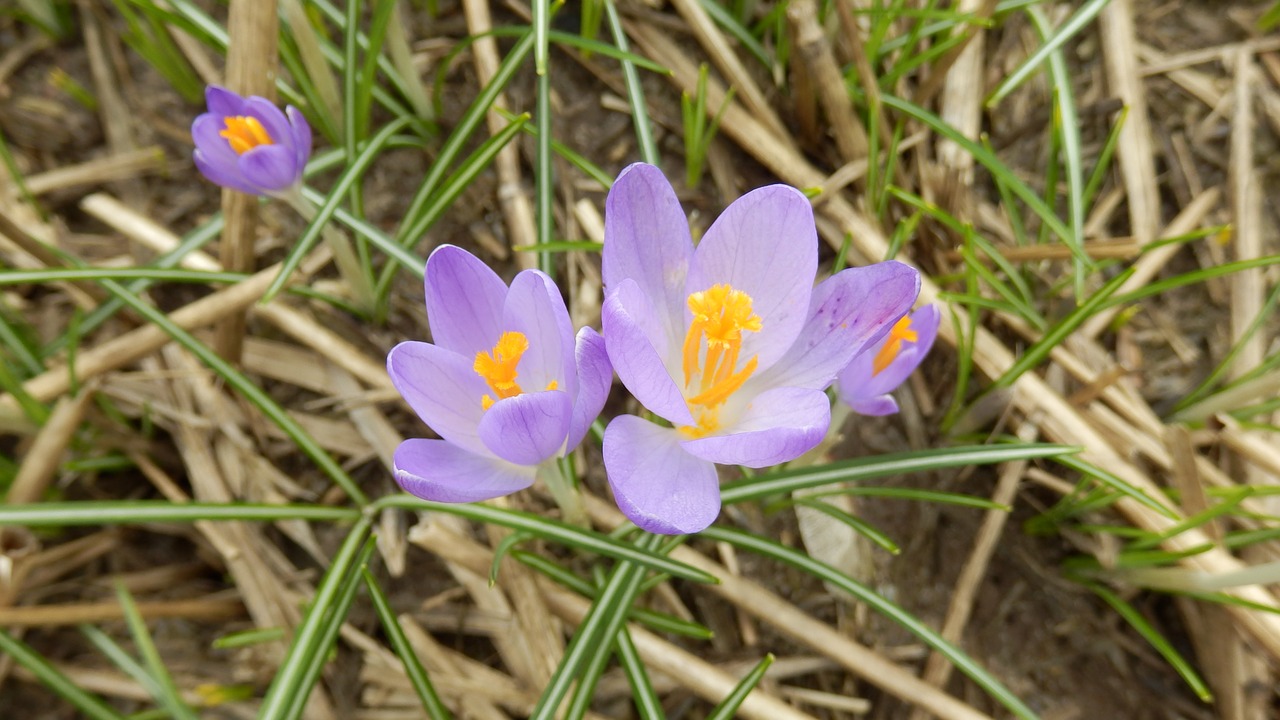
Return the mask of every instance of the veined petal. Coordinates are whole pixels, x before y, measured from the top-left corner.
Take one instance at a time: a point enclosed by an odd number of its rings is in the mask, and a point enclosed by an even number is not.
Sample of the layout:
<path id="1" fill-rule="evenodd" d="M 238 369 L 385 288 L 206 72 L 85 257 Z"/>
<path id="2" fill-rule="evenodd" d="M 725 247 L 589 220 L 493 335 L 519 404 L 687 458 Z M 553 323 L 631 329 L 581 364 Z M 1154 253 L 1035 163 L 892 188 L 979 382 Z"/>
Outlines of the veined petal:
<path id="1" fill-rule="evenodd" d="M 393 384 L 420 418 L 438 434 L 455 445 L 476 454 L 492 455 L 481 440 L 477 428 L 484 413 L 482 398 L 491 391 L 486 384 L 472 369 L 473 360 L 435 345 L 408 340 L 399 344 L 389 352 L 387 362 L 388 372 Z"/>
<path id="2" fill-rule="evenodd" d="M 297 108 L 290 105 L 285 110 L 290 126 L 299 172 L 304 168 L 310 157 L 312 148 L 312 132 L 310 126 L 302 112 Z"/>
<path id="3" fill-rule="evenodd" d="M 197 117 L 192 125 L 192 138 L 197 151 L 203 154 L 206 161 L 213 165 L 234 167 L 238 164 L 239 157 L 231 147 L 227 139 L 219 135 L 225 128 L 223 117 L 212 113 L 204 113 Z M 239 173 L 238 167 L 234 172 Z"/>
<path id="4" fill-rule="evenodd" d="M 808 318 L 800 335 L 785 355 L 768 372 L 752 378 L 747 384 L 758 391 L 771 387 L 805 387 L 824 390 L 856 355 L 886 333 L 910 308 L 919 292 L 920 280 L 918 271 L 902 263 L 891 261 L 864 267 L 849 268 L 820 283 L 814 291 Z"/>
<path id="5" fill-rule="evenodd" d="M 691 425 L 694 421 L 680 389 L 664 362 L 666 348 L 661 346 L 665 341 L 653 307 L 634 280 L 628 278 L 619 283 L 607 296 L 602 308 L 602 323 L 609 359 L 622 382 L 637 400 L 649 410 L 678 425 Z"/>
<path id="6" fill-rule="evenodd" d="M 479 436 L 491 453 L 514 464 L 532 466 L 561 453 L 569 430 L 572 414 L 572 403 L 568 394 L 558 390 L 524 393 L 510 398 L 499 400 L 485 412 L 478 426 Z"/>
<path id="7" fill-rule="evenodd" d="M 615 417 L 606 429 L 603 445 L 603 454 L 609 482 L 619 508 L 636 525 L 651 532 L 663 534 L 682 534 L 702 531 L 716 519 L 721 505 L 718 478 L 715 466 L 688 453 L 681 447 L 677 432 L 630 415 Z"/>
<path id="8" fill-rule="evenodd" d="M 504 303 L 503 314 L 503 329 L 522 332 L 530 344 L 517 366 L 521 385 L 528 390 L 541 390 L 553 381 L 572 398 L 578 392 L 574 361 L 574 338 L 572 324 L 562 296 L 552 279 L 539 270 L 523 270 L 514 278 Z"/>
<path id="9" fill-rule="evenodd" d="M 411 439 L 403 441 L 395 452 L 393 460 L 395 478 L 402 488 L 411 494 L 427 500 L 453 503 L 482 501 L 510 494 L 529 487 L 535 479 L 535 469 L 512 465 L 496 458 L 474 454 L 442 440 L 432 439 Z"/>
<path id="10" fill-rule="evenodd" d="M 758 372 L 765 370 L 782 356 L 800 333 L 808 310 L 817 268 L 818 240 L 810 203 L 800 192 L 790 186 L 774 185 L 754 190 L 734 201 L 714 222 L 696 249 L 686 284 L 686 294 L 706 290 L 713 285 L 726 283 L 752 297 L 752 309 L 762 320 L 762 330 L 743 334 L 742 359 L 758 356 Z"/>
<path id="11" fill-rule="evenodd" d="M 659 169 L 651 165 L 636 163 L 625 168 L 615 181 L 606 199 L 605 240 L 602 256 L 602 274 L 606 290 L 612 292 L 623 280 L 632 279 L 652 304 L 667 347 L 678 347 L 683 336 L 686 298 L 685 279 L 694 250 L 687 219 L 670 184 Z"/>
<path id="12" fill-rule="evenodd" d="M 899 407 L 895 399 L 888 394 L 872 397 L 855 399 L 848 403 L 853 411 L 861 416 L 877 417 L 895 414 L 899 411 Z"/>
<path id="13" fill-rule="evenodd" d="M 472 254 L 456 246 L 445 244 L 433 251 L 426 264 L 425 293 L 426 309 L 434 343 L 472 359 L 477 352 L 489 352 L 502 334 L 502 312 L 508 288 L 495 272 Z"/>
<path id="14" fill-rule="evenodd" d="M 783 387 L 767 390 L 754 398 L 735 424 L 725 428 L 722 434 L 682 442 L 683 447 L 690 453 L 710 462 L 758 467 L 765 467 L 793 460 L 814 447 L 822 440 L 830 423 L 830 405 L 826 394 L 821 390 L 793 387 Z"/>
<path id="15" fill-rule="evenodd" d="M 613 382 L 613 369 L 608 357 L 604 339 L 591 328 L 585 327 L 578 331 L 576 349 L 576 367 L 578 379 L 578 391 L 574 403 L 572 419 L 566 444 L 566 452 L 575 449 L 582 441 L 591 425 L 599 415 L 608 397 Z"/>
<path id="16" fill-rule="evenodd" d="M 899 351 L 879 373 L 875 372 L 876 359 L 891 336 L 887 335 L 855 357 L 837 377 L 837 386 L 841 400 L 861 415 L 880 416 L 898 412 L 897 403 L 888 394 L 902 384 L 924 359 L 935 340 L 940 320 L 940 312 L 936 306 L 928 305 L 911 312 L 911 328 L 916 334 L 916 341 L 901 340 Z"/>
<path id="17" fill-rule="evenodd" d="M 205 92 L 207 106 L 210 113 L 223 116 L 235 116 L 244 114 L 245 99 L 240 95 L 226 88 L 216 85 L 208 85 Z"/>
<path id="18" fill-rule="evenodd" d="M 299 180 L 301 170 L 297 167 L 293 149 L 283 145 L 263 145 L 251 149 L 239 157 L 239 169 L 247 182 L 260 188 L 259 192 L 266 194 L 287 189 Z"/>

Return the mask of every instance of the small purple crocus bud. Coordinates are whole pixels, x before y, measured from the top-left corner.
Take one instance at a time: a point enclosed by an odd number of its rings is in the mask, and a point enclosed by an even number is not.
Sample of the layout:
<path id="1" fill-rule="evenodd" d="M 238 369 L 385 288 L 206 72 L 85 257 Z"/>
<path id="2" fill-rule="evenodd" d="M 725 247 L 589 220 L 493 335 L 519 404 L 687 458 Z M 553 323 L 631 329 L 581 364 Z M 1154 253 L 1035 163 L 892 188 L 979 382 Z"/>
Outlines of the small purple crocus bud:
<path id="1" fill-rule="evenodd" d="M 701 531 L 717 517 L 721 504 L 716 463 L 764 467 L 792 460 L 820 443 L 830 423 L 830 405 L 824 391 L 859 352 L 885 334 L 911 307 L 921 287 L 918 271 L 894 261 L 843 271 L 815 286 L 819 242 L 809 201 L 795 188 L 777 185 L 757 189 L 736 200 L 715 221 L 695 249 L 685 216 L 669 183 L 656 167 L 637 163 L 622 171 L 607 197 L 602 271 L 606 292 L 601 316 L 608 354 L 622 382 L 644 407 L 672 424 L 667 428 L 629 414 L 616 417 L 606 429 L 602 450 L 609 481 L 619 507 L 637 525 L 654 533 L 679 534 Z"/>
<path id="2" fill-rule="evenodd" d="M 300 183 L 305 165 L 311 153 L 312 136 L 310 127 L 299 110 L 291 105 L 283 112 L 267 99 L 257 96 L 245 97 L 219 86 L 211 85 L 206 89 L 208 112 L 198 116 L 191 126 L 195 147 L 193 158 L 198 169 L 211 181 L 223 187 L 255 195 L 282 196 L 294 191 Z"/>
<path id="3" fill-rule="evenodd" d="M 937 306 L 929 305 L 920 308 L 899 320 L 879 342 L 860 353 L 837 377 L 837 386 L 840 400 L 850 406 L 855 413 L 867 416 L 882 416 L 896 413 L 899 409 L 897 403 L 889 393 L 901 385 L 921 363 L 929 351 L 936 337 L 940 321 L 940 313 Z"/>
<path id="4" fill-rule="evenodd" d="M 508 287 L 495 272 L 475 256 L 453 245 L 442 245 L 429 256 L 425 272 L 426 309 L 434 343 L 407 341 L 394 346 L 387 358 L 390 379 L 413 410 L 441 439 L 406 439 L 394 453 L 394 478 L 408 492 L 424 499 L 443 502 L 473 502 L 503 496 L 531 486 L 539 465 L 570 452 L 580 443 L 605 403 L 614 376 L 601 336 L 585 327 L 575 337 L 565 303 L 552 279 L 537 270 L 522 270 Z"/>

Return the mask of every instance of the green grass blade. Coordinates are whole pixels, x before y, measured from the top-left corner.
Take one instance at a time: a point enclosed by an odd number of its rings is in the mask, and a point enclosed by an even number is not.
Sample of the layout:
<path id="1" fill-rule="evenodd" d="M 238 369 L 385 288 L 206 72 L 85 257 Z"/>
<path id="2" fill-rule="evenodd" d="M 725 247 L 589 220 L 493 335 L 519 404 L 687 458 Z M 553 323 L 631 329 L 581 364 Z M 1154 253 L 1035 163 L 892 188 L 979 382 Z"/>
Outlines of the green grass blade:
<path id="1" fill-rule="evenodd" d="M 644 93 L 635 64 L 626 58 L 620 60 L 623 71 L 632 118 L 637 138 L 637 144 L 642 161 L 657 166 L 660 162 L 660 157 L 649 118 Z M 603 0 L 606 14 L 616 47 L 623 53 L 630 53 L 629 44 L 618 13 L 614 0 Z"/>
<path id="2" fill-rule="evenodd" d="M 33 674 L 37 679 L 52 691 L 76 708 L 88 720 L 126 720 L 124 715 L 117 712 L 100 699 L 80 688 L 36 651 L 4 630 L 0 630 L 0 652 L 10 657 Z"/>
<path id="3" fill-rule="evenodd" d="M 622 629 L 616 634 L 615 644 L 618 658 L 632 688 L 632 699 L 640 720 L 665 720 L 666 717 L 660 700 L 649 677 L 645 664 L 626 629 Z"/>
<path id="4" fill-rule="evenodd" d="M 367 590 L 392 648 L 403 664 L 407 676 L 421 702 L 424 711 L 430 720 L 452 720 L 452 715 L 440 699 L 391 607 L 385 594 L 370 571 L 365 567 L 361 571 Z"/>
<path id="5" fill-rule="evenodd" d="M 1046 458 L 1059 458 L 1080 451 L 1077 447 L 1049 444 L 1008 444 L 1004 445 L 982 445 L 941 448 L 859 458 L 820 466 L 771 472 L 725 485 L 722 490 L 722 502 L 732 504 L 787 494 L 793 491 L 841 482 L 856 482 L 874 478 L 949 468 Z"/>
<path id="6" fill-rule="evenodd" d="M 1176 519 L 1178 515 L 1158 501 L 1122 479 L 1100 467 L 1091 464 L 1072 456 L 1063 456 L 1055 458 L 1055 462 L 1075 470 L 1096 480 L 1119 494 L 1130 498 L 1171 519 Z"/>
<path id="7" fill-rule="evenodd" d="M 1066 43 L 1079 33 L 1109 4 L 1111 0 L 1088 0 L 1069 17 L 1055 33 L 1050 34 L 1047 20 L 1035 5 L 1028 8 L 1040 30 L 1044 43 L 1017 68 L 1004 79 L 991 94 L 985 103 L 988 108 L 993 108 L 1035 71 L 1046 59 L 1059 52 Z"/>
<path id="8" fill-rule="evenodd" d="M 996 503 L 984 497 L 941 491 L 913 488 L 852 486 L 813 493 L 805 497 L 818 498 L 839 495 L 862 497 L 871 497 L 935 503 L 985 510 L 1011 511 L 1011 507 Z"/>
<path id="9" fill-rule="evenodd" d="M 354 509 L 320 505 L 285 505 L 196 502 L 181 504 L 158 500 L 134 500 L 130 501 L 108 501 L 48 502 L 19 505 L 0 505 L 0 526 L 52 527 L 90 526 L 119 524 L 172 523 L 233 520 L 269 522 L 292 519 L 316 521 L 334 521 L 353 520 L 360 517 L 360 512 Z"/>
<path id="10" fill-rule="evenodd" d="M 1269 255 L 1263 257 L 1225 263 L 1149 283 L 1139 289 L 1112 297 L 1104 307 L 1128 304 L 1178 288 L 1203 282 L 1213 278 L 1220 277 L 1246 270 L 1280 264 L 1280 255 Z"/>
<path id="11" fill-rule="evenodd" d="M 262 720 L 279 720 L 293 705 L 295 695 L 299 692 L 322 637 L 328 612 L 333 608 L 346 581 L 353 571 L 357 559 L 369 534 L 372 516 L 364 515 L 354 525 L 335 556 L 316 590 L 315 595 L 304 616 L 286 656 L 275 676 L 260 707 L 258 717 Z"/>
<path id="12" fill-rule="evenodd" d="M 822 513 L 846 525 L 856 532 L 862 535 L 882 549 L 894 555 L 900 554 L 901 549 L 888 535 L 861 519 L 829 503 L 823 502 L 810 496 L 793 498 L 781 503 L 771 504 L 768 509 L 779 508 L 785 506 L 797 506 L 809 508 Z"/>
<path id="13" fill-rule="evenodd" d="M 116 595 L 136 646 L 146 665 L 149 675 L 154 682 L 158 691 L 156 697 L 157 703 L 166 708 L 173 720 L 197 720 L 197 715 L 183 700 L 147 629 L 146 624 L 132 597 L 123 584 L 117 582 L 115 586 Z"/>
<path id="14" fill-rule="evenodd" d="M 715 577 L 702 571 L 659 554 L 611 538 L 602 534 L 570 525 L 535 514 L 470 503 L 452 504 L 434 502 L 420 499 L 407 494 L 396 494 L 379 499 L 372 505 L 374 509 L 393 507 L 440 512 L 482 522 L 486 522 L 529 533 L 542 539 L 618 560 L 632 562 L 654 571 L 701 583 L 718 583 Z"/>
<path id="15" fill-rule="evenodd" d="M 738 683 L 730 694 L 707 716 L 705 720 L 732 720 L 737 717 L 736 712 L 741 705 L 761 681 L 769 668 L 775 660 L 774 654 L 769 653 L 757 663 L 749 673 Z"/>
<path id="16" fill-rule="evenodd" d="M 992 675 L 956 646 L 948 642 L 939 634 L 895 604 L 832 567 L 805 554 L 766 538 L 747 532 L 718 526 L 714 526 L 701 532 L 703 538 L 725 542 L 786 564 L 808 573 L 849 593 L 857 599 L 898 624 L 945 657 L 959 670 L 1017 717 L 1033 720 L 1037 717 L 1033 711 L 1007 689 Z"/>
<path id="17" fill-rule="evenodd" d="M 553 153 L 551 146 L 552 129 L 551 79 L 546 69 L 544 56 L 536 82 L 536 92 L 537 96 L 535 124 L 537 126 L 535 164 L 535 241 L 540 248 L 554 240 L 554 199 L 555 195 Z M 537 253 L 538 268 L 550 277 L 555 278 L 555 258 L 553 254 L 540 249 Z M 549 0 L 535 0 L 534 7 L 545 6 Z M 545 46 L 538 47 L 545 51 Z"/>

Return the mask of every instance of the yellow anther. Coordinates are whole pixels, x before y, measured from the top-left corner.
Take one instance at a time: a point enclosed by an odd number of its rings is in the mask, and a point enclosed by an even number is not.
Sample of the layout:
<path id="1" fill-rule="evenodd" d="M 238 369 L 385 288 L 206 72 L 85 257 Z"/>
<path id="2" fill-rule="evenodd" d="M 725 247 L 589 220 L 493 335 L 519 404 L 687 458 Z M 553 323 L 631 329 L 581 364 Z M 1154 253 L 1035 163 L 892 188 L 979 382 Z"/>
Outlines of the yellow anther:
<path id="1" fill-rule="evenodd" d="M 891 328 L 887 341 L 878 352 L 873 361 L 873 375 L 878 374 L 886 368 L 900 353 L 903 341 L 914 343 L 918 341 L 918 334 L 911 326 L 911 319 L 909 315 L 903 317 Z"/>
<path id="2" fill-rule="evenodd" d="M 753 356 L 738 370 L 743 331 L 758 332 L 762 327 L 762 319 L 753 312 L 751 296 L 726 284 L 717 284 L 706 290 L 690 294 L 686 302 L 694 315 L 683 345 L 683 368 L 687 404 L 696 424 L 678 428 L 683 435 L 691 439 L 702 437 L 719 428 L 719 407 L 741 387 L 757 368 L 758 360 Z"/>
<path id="3" fill-rule="evenodd" d="M 513 397 L 523 392 L 517 381 L 517 365 L 529 346 L 527 338 L 521 333 L 513 331 L 503 333 L 490 353 L 477 352 L 473 367 L 474 371 L 487 382 L 497 399 L 485 395 L 481 400 L 482 407 L 486 410 L 498 399 Z"/>
<path id="4" fill-rule="evenodd" d="M 226 117 L 224 121 L 225 129 L 219 132 L 220 136 L 227 139 L 233 150 L 239 155 L 259 146 L 274 144 L 274 140 L 256 117 L 236 116 L 234 117 Z"/>

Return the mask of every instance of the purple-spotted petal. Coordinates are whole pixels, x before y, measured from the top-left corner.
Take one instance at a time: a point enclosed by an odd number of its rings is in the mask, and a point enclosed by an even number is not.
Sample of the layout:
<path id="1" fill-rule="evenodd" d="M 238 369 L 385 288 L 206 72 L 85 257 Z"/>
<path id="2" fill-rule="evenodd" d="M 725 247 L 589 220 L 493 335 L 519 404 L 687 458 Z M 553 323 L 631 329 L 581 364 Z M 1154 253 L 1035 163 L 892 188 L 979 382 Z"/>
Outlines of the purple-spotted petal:
<path id="1" fill-rule="evenodd" d="M 208 85 L 205 92 L 206 102 L 209 112 L 223 116 L 235 116 L 244 114 L 245 99 L 240 95 L 223 87 L 215 85 Z"/>
<path id="2" fill-rule="evenodd" d="M 252 148 L 240 156 L 239 167 L 243 176 L 248 183 L 259 188 L 261 193 L 268 194 L 283 191 L 294 185 L 299 180 L 300 172 L 295 160 L 293 149 L 282 145 L 263 145 Z"/>
<path id="3" fill-rule="evenodd" d="M 679 387 L 663 362 L 666 349 L 659 344 L 664 342 L 654 308 L 635 281 L 629 278 L 619 283 L 606 298 L 602 308 L 602 324 L 610 361 L 622 382 L 644 407 L 677 425 L 690 425 L 694 421 Z"/>
<path id="4" fill-rule="evenodd" d="M 735 423 L 720 434 L 682 442 L 683 447 L 690 453 L 710 462 L 758 467 L 765 467 L 793 460 L 814 447 L 823 439 L 830 422 L 830 405 L 826 394 L 820 390 L 792 387 L 770 389 L 755 397 Z"/>
<path id="5" fill-rule="evenodd" d="M 572 415 L 572 403 L 567 393 L 556 391 L 530 392 L 498 401 L 484 413 L 478 427 L 480 437 L 491 453 L 511 463 L 533 466 L 560 453 L 565 443 Z"/>
<path id="6" fill-rule="evenodd" d="M 425 299 L 429 323 L 435 343 L 474 360 L 476 352 L 491 352 L 502 332 L 502 311 L 508 289 L 506 285 L 489 266 L 467 251 L 452 245 L 442 245 L 432 252 L 426 264 Z"/>
<path id="7" fill-rule="evenodd" d="M 653 305 L 667 347 L 678 347 L 683 337 L 686 296 L 685 278 L 694 248 L 686 217 L 670 184 L 659 169 L 651 165 L 636 163 L 625 168 L 615 181 L 606 200 L 604 248 L 602 254 L 602 274 L 606 289 L 612 292 L 623 280 L 632 279 Z"/>
<path id="8" fill-rule="evenodd" d="M 574 403 L 572 418 L 566 444 L 566 451 L 572 450 L 580 444 L 594 421 L 599 415 L 608 397 L 612 385 L 613 371 L 608 357 L 604 339 L 590 327 L 583 327 L 578 334 L 575 354 L 578 379 L 578 391 Z"/>
<path id="9" fill-rule="evenodd" d="M 737 199 L 716 219 L 695 251 L 686 284 L 686 293 L 703 291 L 716 284 L 726 283 L 750 296 L 754 312 L 762 319 L 762 330 L 743 334 L 742 358 L 758 357 L 759 372 L 765 370 L 782 356 L 800 333 L 808 311 L 817 267 L 818 240 L 810 203 L 800 192 L 789 186 L 775 185 L 757 189 Z"/>
<path id="10" fill-rule="evenodd" d="M 784 386 L 823 389 L 830 385 L 838 373 L 860 352 L 885 334 L 893 324 L 909 310 L 919 292 L 920 278 L 917 271 L 902 263 L 891 261 L 864 267 L 847 269 L 819 284 L 814 291 L 808 318 L 800 335 L 782 359 L 767 372 L 752 378 L 747 384 L 754 389 Z"/>
<path id="11" fill-rule="evenodd" d="M 302 112 L 293 106 L 287 106 L 286 113 L 290 125 L 295 148 L 297 162 L 299 169 L 304 168 L 310 157 L 312 148 L 312 132 L 310 126 Z"/>
<path id="12" fill-rule="evenodd" d="M 488 385 L 472 370 L 473 360 L 435 345 L 421 342 L 410 341 L 400 343 L 389 352 L 387 361 L 388 373 L 395 387 L 418 416 L 440 436 L 466 450 L 483 455 L 491 454 L 479 437 L 477 428 L 484 413 L 482 398 L 490 392 Z"/>
<path id="13" fill-rule="evenodd" d="M 888 395 L 882 395 L 874 397 L 857 399 L 849 403 L 852 410 L 859 415 L 877 417 L 895 414 L 899 411 L 899 407 L 895 399 Z"/>
<path id="14" fill-rule="evenodd" d="M 578 392 L 574 361 L 574 339 L 572 323 L 560 291 L 550 277 L 537 270 L 524 270 L 514 278 L 504 303 L 502 324 L 504 330 L 516 331 L 524 334 L 529 344 L 518 365 L 518 379 L 526 391 L 544 390 L 553 380 L 558 388 L 572 397 Z"/>
<path id="15" fill-rule="evenodd" d="M 609 482 L 619 508 L 636 525 L 651 532 L 663 534 L 683 534 L 701 531 L 714 521 L 720 510 L 720 490 L 715 466 L 688 453 L 681 447 L 677 432 L 630 415 L 615 417 L 606 429 L 603 445 L 603 454 Z"/>
<path id="16" fill-rule="evenodd" d="M 423 499 L 448 503 L 475 502 L 503 496 L 529 487 L 534 480 L 536 470 L 512 465 L 495 458 L 474 454 L 442 440 L 430 439 L 408 439 L 395 450 L 393 462 L 395 479 L 407 492 Z"/>
<path id="17" fill-rule="evenodd" d="M 247 183 L 240 173 L 237 165 L 215 162 L 211 162 L 203 151 L 198 149 L 193 152 L 193 160 L 197 168 L 205 177 L 219 186 L 251 194 L 260 194 L 259 189 Z"/>

